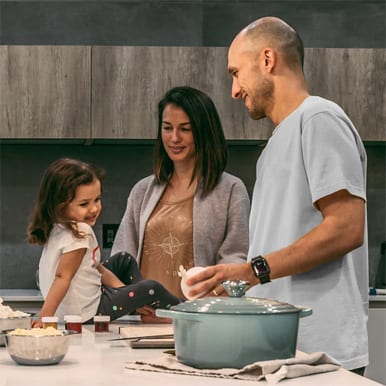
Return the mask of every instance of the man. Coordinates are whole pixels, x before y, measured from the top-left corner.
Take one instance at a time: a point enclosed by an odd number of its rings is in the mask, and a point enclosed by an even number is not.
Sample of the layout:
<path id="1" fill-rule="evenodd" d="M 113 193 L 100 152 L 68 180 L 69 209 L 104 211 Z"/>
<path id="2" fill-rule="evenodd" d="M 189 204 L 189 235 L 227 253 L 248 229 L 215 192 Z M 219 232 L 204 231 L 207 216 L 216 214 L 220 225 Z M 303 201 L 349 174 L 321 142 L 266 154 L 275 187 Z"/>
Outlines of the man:
<path id="1" fill-rule="evenodd" d="M 233 78 L 232 98 L 242 99 L 252 120 L 267 117 L 274 123 L 275 128 L 257 163 L 250 219 L 250 242 L 248 263 L 213 266 L 194 276 L 186 284 L 196 286 L 190 291 L 191 296 L 204 291 L 221 296 L 224 292 L 220 283 L 227 279 L 242 279 L 250 282 L 249 296 L 272 298 L 298 305 L 311 306 L 314 315 L 301 320 L 299 331 L 298 348 L 306 352 L 324 351 L 342 363 L 343 367 L 363 374 L 368 361 L 367 319 L 368 299 L 368 278 L 365 188 L 366 182 L 366 154 L 361 140 L 351 121 L 339 106 L 325 99 L 309 95 L 303 71 L 303 44 L 296 31 L 282 20 L 272 17 L 265 17 L 250 24 L 236 36 L 228 51 L 228 69 Z"/>

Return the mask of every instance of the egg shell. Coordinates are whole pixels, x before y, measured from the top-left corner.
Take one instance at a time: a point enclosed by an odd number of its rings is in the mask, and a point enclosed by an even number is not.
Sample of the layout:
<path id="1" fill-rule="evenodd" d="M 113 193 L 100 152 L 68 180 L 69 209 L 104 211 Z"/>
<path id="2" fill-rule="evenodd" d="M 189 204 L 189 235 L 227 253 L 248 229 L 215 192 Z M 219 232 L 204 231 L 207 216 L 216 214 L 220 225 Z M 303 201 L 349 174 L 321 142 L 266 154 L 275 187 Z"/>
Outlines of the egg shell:
<path id="1" fill-rule="evenodd" d="M 185 297 L 189 300 L 193 300 L 200 297 L 206 293 L 204 292 L 199 294 L 193 297 L 189 295 L 189 291 L 195 286 L 189 286 L 186 284 L 186 280 L 190 277 L 205 269 L 205 267 L 201 267 L 197 266 L 193 267 L 186 271 L 185 275 L 182 276 L 181 283 L 181 289 Z"/>

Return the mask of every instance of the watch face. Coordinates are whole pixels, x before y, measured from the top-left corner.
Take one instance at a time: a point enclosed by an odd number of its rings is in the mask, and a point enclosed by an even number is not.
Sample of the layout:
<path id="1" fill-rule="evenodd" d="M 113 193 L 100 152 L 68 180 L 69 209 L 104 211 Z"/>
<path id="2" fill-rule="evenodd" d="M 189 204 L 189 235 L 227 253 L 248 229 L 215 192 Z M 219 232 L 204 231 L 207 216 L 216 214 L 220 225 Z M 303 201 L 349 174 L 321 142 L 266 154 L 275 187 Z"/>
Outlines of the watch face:
<path id="1" fill-rule="evenodd" d="M 259 257 L 252 261 L 255 267 L 255 268 L 258 272 L 259 275 L 264 274 L 266 274 L 270 272 L 270 270 L 264 258 L 260 257 Z"/>
<path id="2" fill-rule="evenodd" d="M 267 273 L 268 271 L 267 267 L 264 261 L 260 260 L 259 260 L 255 262 L 255 265 L 261 275 L 262 274 Z"/>

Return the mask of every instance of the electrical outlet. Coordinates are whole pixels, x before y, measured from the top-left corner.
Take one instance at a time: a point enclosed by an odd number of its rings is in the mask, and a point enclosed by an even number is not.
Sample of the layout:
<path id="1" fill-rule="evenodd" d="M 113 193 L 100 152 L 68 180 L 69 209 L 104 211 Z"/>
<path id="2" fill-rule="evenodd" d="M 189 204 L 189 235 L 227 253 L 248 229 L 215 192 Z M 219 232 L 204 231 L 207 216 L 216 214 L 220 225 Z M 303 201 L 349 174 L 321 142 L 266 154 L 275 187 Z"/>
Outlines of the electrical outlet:
<path id="1" fill-rule="evenodd" d="M 103 248 L 111 248 L 113 244 L 119 225 L 120 224 L 103 224 Z"/>

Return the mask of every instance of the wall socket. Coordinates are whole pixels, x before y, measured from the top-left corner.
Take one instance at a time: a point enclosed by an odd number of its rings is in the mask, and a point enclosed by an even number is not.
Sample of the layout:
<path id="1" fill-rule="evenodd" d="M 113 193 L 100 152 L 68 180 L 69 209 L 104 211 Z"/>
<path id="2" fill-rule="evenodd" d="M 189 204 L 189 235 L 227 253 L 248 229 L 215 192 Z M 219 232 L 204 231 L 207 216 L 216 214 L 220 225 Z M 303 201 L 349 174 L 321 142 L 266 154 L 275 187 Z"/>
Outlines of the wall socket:
<path id="1" fill-rule="evenodd" d="M 102 228 L 103 232 L 103 248 L 111 248 L 113 244 L 119 225 L 120 224 L 103 224 Z"/>

